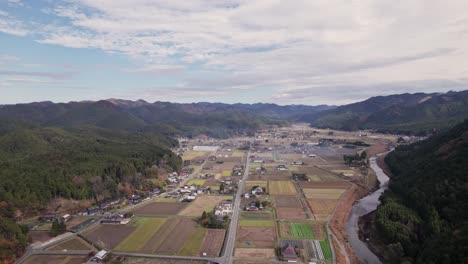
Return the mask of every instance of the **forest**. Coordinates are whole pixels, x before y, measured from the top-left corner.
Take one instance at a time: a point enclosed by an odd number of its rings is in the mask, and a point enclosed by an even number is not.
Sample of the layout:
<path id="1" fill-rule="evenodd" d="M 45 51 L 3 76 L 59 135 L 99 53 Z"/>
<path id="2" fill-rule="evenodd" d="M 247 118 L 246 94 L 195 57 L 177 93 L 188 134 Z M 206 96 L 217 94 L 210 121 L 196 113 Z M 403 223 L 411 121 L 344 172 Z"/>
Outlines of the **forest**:
<path id="1" fill-rule="evenodd" d="M 375 223 L 378 235 L 385 245 L 384 261 L 390 263 L 468 263 L 468 205 L 468 120 L 447 132 L 438 134 L 426 140 L 410 145 L 401 145 L 384 159 L 392 172 L 389 188 L 381 198 L 383 202 L 376 211 Z"/>

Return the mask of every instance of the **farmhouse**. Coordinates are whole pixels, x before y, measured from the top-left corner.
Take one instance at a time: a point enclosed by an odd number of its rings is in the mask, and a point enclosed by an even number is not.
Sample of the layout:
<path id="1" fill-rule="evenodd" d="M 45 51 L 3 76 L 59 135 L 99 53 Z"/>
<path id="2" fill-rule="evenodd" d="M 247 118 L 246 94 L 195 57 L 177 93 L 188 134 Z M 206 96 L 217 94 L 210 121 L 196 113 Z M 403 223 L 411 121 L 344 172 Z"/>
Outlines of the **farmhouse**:
<path id="1" fill-rule="evenodd" d="M 260 195 L 264 194 L 264 190 L 260 187 L 259 186 L 255 187 L 252 191 L 252 195 Z"/>
<path id="2" fill-rule="evenodd" d="M 282 171 L 287 170 L 288 170 L 286 166 L 284 165 L 277 165 L 276 168 L 278 170 L 284 170 Z"/>
<path id="3" fill-rule="evenodd" d="M 221 201 L 215 208 L 215 216 L 219 217 L 220 216 L 225 216 L 232 213 L 233 211 L 233 206 L 231 202 L 227 201 Z"/>
<path id="4" fill-rule="evenodd" d="M 297 262 L 297 256 L 294 247 L 288 243 L 282 247 L 281 248 L 281 253 L 282 259 L 287 261 L 290 262 Z"/>
<path id="5" fill-rule="evenodd" d="M 127 215 L 129 214 L 121 213 L 116 213 L 112 215 L 106 217 L 99 222 L 102 224 L 126 224 L 130 222 L 132 216 Z"/>

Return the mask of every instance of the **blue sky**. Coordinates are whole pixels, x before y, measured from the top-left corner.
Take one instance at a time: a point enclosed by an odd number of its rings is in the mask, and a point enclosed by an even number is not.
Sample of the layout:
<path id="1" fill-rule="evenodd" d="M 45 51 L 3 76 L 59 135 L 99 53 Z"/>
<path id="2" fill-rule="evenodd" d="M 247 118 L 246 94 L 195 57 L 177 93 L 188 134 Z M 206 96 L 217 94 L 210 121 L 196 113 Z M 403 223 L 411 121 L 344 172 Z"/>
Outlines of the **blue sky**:
<path id="1" fill-rule="evenodd" d="M 116 98 L 153 101 L 195 102 L 202 101 L 236 103 L 271 102 L 281 104 L 345 104 L 365 99 L 372 96 L 409 92 L 441 92 L 466 89 L 468 69 L 468 2 L 455 0 L 450 1 L 420 0 L 395 2 L 390 0 L 374 1 L 328 1 L 214 0 L 170 0 L 160 1 L 138 0 L 2 0 L 0 6 L 0 104 L 7 104 L 49 100 L 59 102 Z"/>

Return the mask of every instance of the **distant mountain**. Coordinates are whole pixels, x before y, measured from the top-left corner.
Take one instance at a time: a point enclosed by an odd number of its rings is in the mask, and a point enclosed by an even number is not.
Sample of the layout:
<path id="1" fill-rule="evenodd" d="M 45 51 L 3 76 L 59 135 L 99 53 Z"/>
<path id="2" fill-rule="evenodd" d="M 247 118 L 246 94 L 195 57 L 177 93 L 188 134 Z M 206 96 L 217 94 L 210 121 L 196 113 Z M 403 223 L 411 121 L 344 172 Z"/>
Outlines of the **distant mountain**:
<path id="1" fill-rule="evenodd" d="M 431 131 L 450 127 L 468 118 L 468 91 L 463 91 L 459 92 L 435 93 L 428 94 L 424 93 L 394 95 L 373 97 L 361 102 L 346 105 L 322 112 L 318 115 L 303 119 L 317 127 L 349 130 L 368 129 L 378 130 L 384 132 L 409 133 L 426 133 Z"/>
<path id="2" fill-rule="evenodd" d="M 377 234 L 369 239 L 373 245 L 379 245 L 379 251 L 384 263 L 468 263 L 468 257 L 466 253 L 468 249 L 468 194 L 467 190 L 468 182 L 468 120 L 443 133 L 437 134 L 421 142 L 406 146 L 401 146 L 387 156 L 385 160 L 392 174 L 389 184 L 389 188 L 382 197 L 382 203 L 378 208 L 373 219 L 371 234 Z"/>

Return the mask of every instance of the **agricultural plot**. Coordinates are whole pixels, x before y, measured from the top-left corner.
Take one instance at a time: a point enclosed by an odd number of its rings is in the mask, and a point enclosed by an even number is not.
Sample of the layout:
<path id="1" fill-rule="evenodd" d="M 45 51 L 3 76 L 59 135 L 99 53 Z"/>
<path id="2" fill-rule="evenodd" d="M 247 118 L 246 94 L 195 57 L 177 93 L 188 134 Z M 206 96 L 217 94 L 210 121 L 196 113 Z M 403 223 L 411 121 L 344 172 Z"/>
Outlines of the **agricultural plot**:
<path id="1" fill-rule="evenodd" d="M 335 199 L 308 199 L 307 202 L 312 212 L 317 219 L 322 220 L 320 219 L 325 220 L 329 218 L 333 212 L 339 200 Z"/>
<path id="2" fill-rule="evenodd" d="M 276 224 L 272 221 L 268 220 L 254 220 L 243 219 L 239 220 L 239 226 L 252 227 L 274 227 L 275 225 Z"/>
<path id="3" fill-rule="evenodd" d="M 235 251 L 235 257 L 246 258 L 263 259 L 263 260 L 267 259 L 274 258 L 276 257 L 274 249 L 270 248 L 236 248 Z"/>
<path id="4" fill-rule="evenodd" d="M 209 152 L 195 151 L 188 151 L 184 153 L 182 157 L 184 161 L 185 160 L 191 160 L 193 159 L 202 157 L 210 155 L 209 154 Z"/>
<path id="5" fill-rule="evenodd" d="M 240 226 L 237 231 L 237 247 L 243 247 L 266 248 L 272 248 L 275 246 L 276 236 L 276 231 L 275 227 L 246 227 Z"/>
<path id="6" fill-rule="evenodd" d="M 169 232 L 166 237 L 159 246 L 154 252 L 157 254 L 168 255 L 175 255 L 179 253 L 182 249 L 184 247 L 185 243 L 191 240 L 192 235 L 197 227 L 197 223 L 191 220 L 187 219 L 182 219 L 180 223 L 174 226 Z M 191 247 L 194 245 L 192 240 L 188 246 L 187 251 L 191 251 Z M 155 239 L 159 239 L 161 241 L 162 237 L 155 237 Z"/>
<path id="7" fill-rule="evenodd" d="M 53 251 L 72 250 L 90 250 L 93 248 L 87 242 L 82 239 L 78 237 L 77 237 L 70 239 L 53 246 L 50 247 L 45 250 L 49 251 Z"/>
<path id="8" fill-rule="evenodd" d="M 351 185 L 351 184 L 345 181 L 336 181 L 332 182 L 301 182 L 299 183 L 300 187 L 304 189 L 305 188 L 324 189 L 346 189 L 352 186 Z"/>
<path id="9" fill-rule="evenodd" d="M 140 251 L 144 247 L 146 243 L 158 230 L 165 222 L 168 219 L 162 218 L 148 218 L 138 217 L 128 224 L 136 226 L 136 230 L 133 232 L 115 248 L 115 251 L 136 252 Z"/>
<path id="10" fill-rule="evenodd" d="M 200 255 L 203 255 L 203 253 L 206 253 L 206 256 L 213 257 L 219 256 L 223 243 L 225 234 L 225 230 L 221 229 L 208 229 L 207 231 L 200 250 Z"/>
<path id="11" fill-rule="evenodd" d="M 276 207 L 280 207 L 297 208 L 301 208 L 301 204 L 298 198 L 297 197 L 289 196 L 274 196 L 274 202 Z"/>
<path id="12" fill-rule="evenodd" d="M 339 199 L 341 196 L 346 190 L 344 189 L 322 189 L 306 188 L 308 189 L 303 189 L 304 195 L 309 199 Z"/>
<path id="13" fill-rule="evenodd" d="M 86 232 L 84 236 L 95 244 L 105 249 L 109 250 L 115 248 L 119 244 L 137 228 L 128 224 L 126 225 L 100 225 Z"/>
<path id="14" fill-rule="evenodd" d="M 173 203 L 177 202 L 177 198 L 165 197 L 158 197 L 155 201 L 155 202 L 160 203 Z"/>
<path id="15" fill-rule="evenodd" d="M 187 184 L 188 185 L 194 185 L 203 186 L 205 184 L 206 180 L 202 179 L 192 179 L 194 180 L 190 180 Z"/>
<path id="16" fill-rule="evenodd" d="M 200 217 L 203 211 L 204 211 L 208 212 L 213 210 L 216 205 L 221 201 L 225 200 L 232 199 L 232 196 L 218 196 L 202 195 L 200 196 L 199 196 L 179 213 L 179 215 L 184 216 L 196 217 Z"/>
<path id="17" fill-rule="evenodd" d="M 271 211 L 263 210 L 264 211 L 259 211 L 249 212 L 245 211 L 241 212 L 240 216 L 242 219 L 253 220 L 266 220 L 271 219 L 273 218 L 273 214 Z"/>
<path id="18" fill-rule="evenodd" d="M 277 218 L 280 219 L 292 220 L 305 219 L 307 218 L 305 213 L 303 209 L 301 208 L 294 208 L 280 207 L 282 208 L 277 208 L 276 213 L 277 211 Z"/>
<path id="19" fill-rule="evenodd" d="M 280 222 L 279 226 L 280 228 L 280 234 L 281 238 L 288 239 L 311 239 L 315 238 L 314 232 L 313 231 L 313 227 L 308 223 L 298 223 L 284 222 Z"/>
<path id="20" fill-rule="evenodd" d="M 251 188 L 255 186 L 259 186 L 263 188 L 266 188 L 268 184 L 268 182 L 266 181 L 246 181 L 246 189 L 247 189 Z"/>
<path id="21" fill-rule="evenodd" d="M 316 167 L 310 166 L 303 166 L 298 169 L 298 173 L 303 173 L 313 181 L 338 181 L 342 179 L 338 177 L 338 176 L 325 170 Z"/>
<path id="22" fill-rule="evenodd" d="M 136 209 L 134 212 L 135 215 L 140 216 L 154 216 L 171 215 L 175 215 L 187 205 L 186 203 L 162 202 L 153 202 L 155 203 L 150 203 L 141 207 Z"/>
<path id="23" fill-rule="evenodd" d="M 23 263 L 28 264 L 81 264 L 86 262 L 88 257 L 78 256 L 77 256 L 55 255 L 34 255 L 30 257 Z"/>
<path id="24" fill-rule="evenodd" d="M 269 195 L 296 195 L 297 193 L 296 189 L 294 185 L 291 181 L 269 181 L 268 184 Z"/>
<path id="25" fill-rule="evenodd" d="M 207 229 L 202 228 L 198 227 L 200 228 L 195 228 L 188 240 L 186 240 L 183 246 L 179 252 L 179 255 L 190 256 L 197 256 L 200 250 L 202 245 L 200 242 L 204 239 L 207 232 Z"/>

